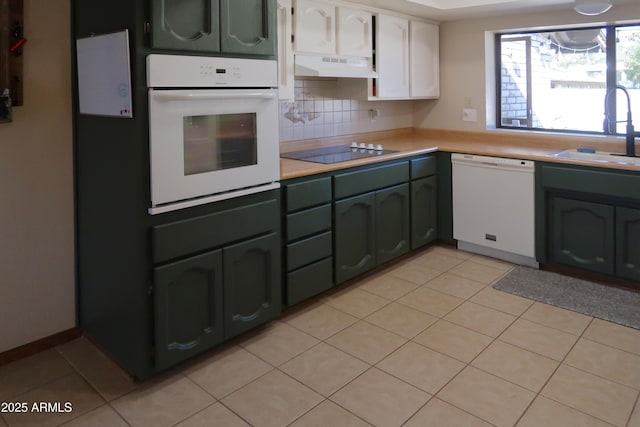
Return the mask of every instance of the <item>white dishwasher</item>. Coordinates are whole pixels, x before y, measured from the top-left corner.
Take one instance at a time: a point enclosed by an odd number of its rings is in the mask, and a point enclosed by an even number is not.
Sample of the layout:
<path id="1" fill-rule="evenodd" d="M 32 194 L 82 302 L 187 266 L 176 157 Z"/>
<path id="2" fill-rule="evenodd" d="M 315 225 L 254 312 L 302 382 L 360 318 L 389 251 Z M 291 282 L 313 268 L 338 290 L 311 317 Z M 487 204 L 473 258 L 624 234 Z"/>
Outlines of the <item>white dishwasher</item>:
<path id="1" fill-rule="evenodd" d="M 452 158 L 453 236 L 457 240 L 459 249 L 537 268 L 538 264 L 535 259 L 534 193 L 534 177 L 535 173 L 533 161 L 453 153 Z"/>

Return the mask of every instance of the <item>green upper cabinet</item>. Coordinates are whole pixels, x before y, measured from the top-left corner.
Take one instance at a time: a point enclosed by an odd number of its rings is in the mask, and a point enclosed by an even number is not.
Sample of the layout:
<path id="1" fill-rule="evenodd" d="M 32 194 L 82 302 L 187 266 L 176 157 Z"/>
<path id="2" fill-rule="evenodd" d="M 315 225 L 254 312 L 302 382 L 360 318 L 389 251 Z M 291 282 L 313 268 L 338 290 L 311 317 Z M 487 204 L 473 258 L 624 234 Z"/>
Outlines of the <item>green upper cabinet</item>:
<path id="1" fill-rule="evenodd" d="M 253 56 L 276 57 L 276 0 L 151 0 L 151 47 L 155 49 L 165 49 L 206 53 L 237 54 Z"/>
<path id="2" fill-rule="evenodd" d="M 151 0 L 151 48 L 208 52 L 220 52 L 220 30 L 219 26 L 220 16 L 220 9 L 219 0 Z"/>
<path id="3" fill-rule="evenodd" d="M 221 47 L 222 52 L 253 55 L 276 56 L 276 30 L 277 26 L 276 19 L 276 0 L 220 0 L 220 25 Z"/>
<path id="4" fill-rule="evenodd" d="M 617 261 L 616 270 L 617 275 L 626 279 L 640 281 L 640 209 L 636 209 L 621 207 L 617 207 L 616 210 L 616 263 Z"/>

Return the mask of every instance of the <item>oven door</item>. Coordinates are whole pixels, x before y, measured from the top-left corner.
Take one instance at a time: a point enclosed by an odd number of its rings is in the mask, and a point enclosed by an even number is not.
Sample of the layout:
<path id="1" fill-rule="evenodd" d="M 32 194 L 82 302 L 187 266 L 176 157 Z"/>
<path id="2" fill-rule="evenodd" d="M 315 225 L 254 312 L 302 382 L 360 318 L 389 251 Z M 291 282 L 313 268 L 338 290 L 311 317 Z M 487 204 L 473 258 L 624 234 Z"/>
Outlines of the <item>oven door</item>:
<path id="1" fill-rule="evenodd" d="M 171 209 L 156 207 L 177 203 L 176 208 L 185 207 L 277 187 L 274 183 L 279 180 L 279 150 L 277 89 L 203 89 L 179 90 L 149 89 L 151 184 L 152 214 Z"/>

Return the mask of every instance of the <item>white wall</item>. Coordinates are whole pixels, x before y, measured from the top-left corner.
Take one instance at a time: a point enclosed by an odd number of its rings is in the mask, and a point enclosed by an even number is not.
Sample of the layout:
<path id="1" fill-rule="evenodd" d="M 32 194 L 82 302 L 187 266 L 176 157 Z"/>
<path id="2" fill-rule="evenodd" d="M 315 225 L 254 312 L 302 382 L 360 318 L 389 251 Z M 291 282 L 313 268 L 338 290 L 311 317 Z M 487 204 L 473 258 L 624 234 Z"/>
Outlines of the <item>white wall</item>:
<path id="1" fill-rule="evenodd" d="M 28 40 L 24 47 L 24 105 L 13 109 L 13 123 L 0 124 L 0 326 L 0 353 L 75 326 L 72 130 L 70 48 L 70 0 L 24 0 L 25 36 Z"/>
<path id="2" fill-rule="evenodd" d="M 568 10 L 558 10 L 542 13 L 534 13 L 475 19 L 440 23 L 441 98 L 431 101 L 417 101 L 414 106 L 414 127 L 477 131 L 486 130 L 486 114 L 494 115 L 493 88 L 486 85 L 486 77 L 493 79 L 492 38 L 488 32 L 529 28 L 544 30 L 545 28 L 588 23 L 620 23 L 640 20 L 640 8 L 637 4 L 616 5 L 608 12 L 598 17 L 586 17 L 578 14 L 567 6 Z M 476 109 L 478 114 L 478 122 L 463 122 L 462 111 L 467 104 Z M 484 61 L 488 53 L 490 61 Z"/>

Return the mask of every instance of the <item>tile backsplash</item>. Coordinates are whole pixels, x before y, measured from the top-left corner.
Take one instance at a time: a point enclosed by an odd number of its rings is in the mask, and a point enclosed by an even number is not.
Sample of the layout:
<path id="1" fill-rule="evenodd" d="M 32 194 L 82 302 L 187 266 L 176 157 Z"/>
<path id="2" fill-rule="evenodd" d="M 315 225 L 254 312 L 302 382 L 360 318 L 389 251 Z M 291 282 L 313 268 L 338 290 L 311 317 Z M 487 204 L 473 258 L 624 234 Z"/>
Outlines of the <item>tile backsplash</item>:
<path id="1" fill-rule="evenodd" d="M 411 127 L 413 120 L 412 105 L 410 101 L 371 101 L 352 99 L 342 99 L 337 79 L 295 79 L 295 101 L 280 101 L 280 117 L 279 125 L 281 141 L 287 141 L 336 136 L 346 135 L 356 133 Z"/>

